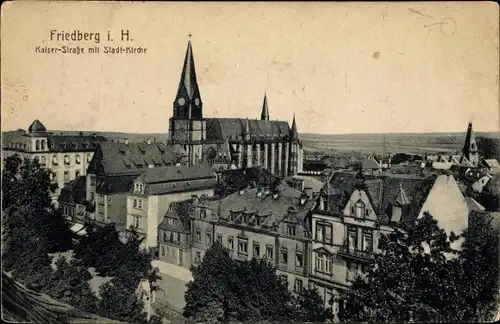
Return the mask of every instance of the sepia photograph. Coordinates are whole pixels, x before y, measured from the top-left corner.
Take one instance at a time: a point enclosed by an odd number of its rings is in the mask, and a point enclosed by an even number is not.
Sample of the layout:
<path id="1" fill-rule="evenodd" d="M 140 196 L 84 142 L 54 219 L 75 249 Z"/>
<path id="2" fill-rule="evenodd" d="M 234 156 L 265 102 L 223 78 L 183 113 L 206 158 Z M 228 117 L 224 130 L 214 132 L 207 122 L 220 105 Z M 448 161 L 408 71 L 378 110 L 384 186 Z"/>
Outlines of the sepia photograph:
<path id="1" fill-rule="evenodd" d="M 1 216 L 2 320 L 11 323 L 411 323 L 480 323 L 500 321 L 500 204 L 499 5 L 495 2 L 261 2 L 5 1 L 1 7 Z"/>

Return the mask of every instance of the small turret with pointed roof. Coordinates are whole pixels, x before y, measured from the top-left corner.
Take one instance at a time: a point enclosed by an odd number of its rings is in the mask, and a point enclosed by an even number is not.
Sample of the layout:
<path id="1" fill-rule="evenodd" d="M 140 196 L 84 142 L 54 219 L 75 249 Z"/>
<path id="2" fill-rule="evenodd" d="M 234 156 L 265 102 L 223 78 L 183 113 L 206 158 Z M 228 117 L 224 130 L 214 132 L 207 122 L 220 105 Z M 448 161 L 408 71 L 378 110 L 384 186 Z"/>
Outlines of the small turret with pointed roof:
<path id="1" fill-rule="evenodd" d="M 403 188 L 402 180 L 401 179 L 400 184 L 399 191 L 396 198 L 395 203 L 395 205 L 400 206 L 404 206 L 410 204 L 410 200 L 407 196 L 406 193 Z"/>
<path id="2" fill-rule="evenodd" d="M 262 109 L 261 116 L 261 120 L 269 120 L 269 113 L 267 99 L 267 94 L 265 94 Z"/>
<path id="3" fill-rule="evenodd" d="M 43 133 L 47 132 L 47 130 L 45 126 L 37 119 L 32 122 L 28 129 L 29 133 Z"/>
<path id="4" fill-rule="evenodd" d="M 294 114 L 291 128 L 290 133 L 290 138 L 293 142 L 294 141 L 298 140 L 298 135 L 296 123 L 295 116 L 295 114 Z"/>

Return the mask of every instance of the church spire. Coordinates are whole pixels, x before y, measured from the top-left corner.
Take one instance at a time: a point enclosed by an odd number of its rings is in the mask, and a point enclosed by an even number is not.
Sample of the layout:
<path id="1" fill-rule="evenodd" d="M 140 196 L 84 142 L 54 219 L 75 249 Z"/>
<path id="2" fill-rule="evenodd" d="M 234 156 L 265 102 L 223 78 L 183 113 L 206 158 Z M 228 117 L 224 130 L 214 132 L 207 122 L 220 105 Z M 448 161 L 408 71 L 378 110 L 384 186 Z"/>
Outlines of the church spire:
<path id="1" fill-rule="evenodd" d="M 187 118 L 202 118 L 202 104 L 196 75 L 192 44 L 191 39 L 189 39 L 186 51 L 179 85 L 174 105 L 174 117 Z"/>
<path id="2" fill-rule="evenodd" d="M 261 120 L 269 120 L 269 113 L 267 101 L 267 94 L 265 93 L 262 109 L 261 116 Z"/>
<path id="3" fill-rule="evenodd" d="M 291 128 L 290 133 L 290 137 L 292 140 L 296 140 L 298 139 L 298 135 L 296 123 L 295 118 L 295 114 L 294 114 Z"/>
<path id="4" fill-rule="evenodd" d="M 469 122 L 465 140 L 463 151 L 464 155 L 469 156 L 467 155 L 477 153 L 477 147 L 476 143 L 475 136 L 472 129 L 472 122 Z"/>

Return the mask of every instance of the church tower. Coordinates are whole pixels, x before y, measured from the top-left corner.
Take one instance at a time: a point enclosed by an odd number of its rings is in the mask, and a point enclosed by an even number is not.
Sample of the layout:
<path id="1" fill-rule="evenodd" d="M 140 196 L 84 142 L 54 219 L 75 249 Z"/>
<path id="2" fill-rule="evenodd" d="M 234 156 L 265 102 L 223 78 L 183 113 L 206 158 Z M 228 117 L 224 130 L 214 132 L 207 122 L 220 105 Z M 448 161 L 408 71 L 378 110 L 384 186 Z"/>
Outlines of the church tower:
<path id="1" fill-rule="evenodd" d="M 475 167 L 477 167 L 479 163 L 479 158 L 477 144 L 475 138 L 475 136 L 472 129 L 472 122 L 469 122 L 463 149 L 463 156 Z"/>
<path id="2" fill-rule="evenodd" d="M 289 155 L 290 157 L 289 162 L 289 166 L 288 170 L 290 175 L 295 175 L 300 172 L 302 172 L 302 167 L 303 155 L 302 146 L 299 139 L 298 134 L 295 118 L 294 114 L 292 125 L 290 130 Z"/>
<path id="3" fill-rule="evenodd" d="M 173 103 L 173 113 L 169 123 L 169 144 L 179 146 L 186 151 L 188 158 L 188 163 L 192 166 L 202 161 L 202 145 L 206 138 L 206 120 L 203 119 L 202 102 L 196 75 L 193 51 L 191 40 L 189 40 L 186 52 L 180 80 L 175 99 Z"/>
<path id="4" fill-rule="evenodd" d="M 269 121 L 269 113 L 267 101 L 267 94 L 265 94 L 262 109 L 261 116 L 261 120 L 264 120 Z"/>

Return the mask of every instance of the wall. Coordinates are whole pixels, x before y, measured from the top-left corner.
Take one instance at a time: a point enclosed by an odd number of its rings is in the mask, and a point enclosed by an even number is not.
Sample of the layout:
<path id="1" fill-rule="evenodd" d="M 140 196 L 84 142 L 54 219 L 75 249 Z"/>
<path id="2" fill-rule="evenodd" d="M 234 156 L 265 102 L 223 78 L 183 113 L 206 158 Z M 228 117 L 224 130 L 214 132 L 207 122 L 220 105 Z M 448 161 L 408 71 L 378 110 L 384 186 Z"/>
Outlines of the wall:
<path id="1" fill-rule="evenodd" d="M 462 233 L 462 231 L 468 227 L 468 219 L 469 209 L 464 197 L 455 179 L 450 175 L 439 175 L 430 191 L 428 196 L 422 207 L 419 217 L 422 217 L 424 212 L 428 212 L 438 221 L 438 226 L 445 230 L 449 235 L 451 231 L 458 235 Z M 452 243 L 452 248 L 460 248 L 461 244 L 463 240 L 461 239 Z"/>

